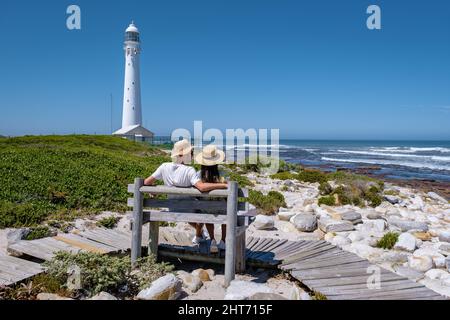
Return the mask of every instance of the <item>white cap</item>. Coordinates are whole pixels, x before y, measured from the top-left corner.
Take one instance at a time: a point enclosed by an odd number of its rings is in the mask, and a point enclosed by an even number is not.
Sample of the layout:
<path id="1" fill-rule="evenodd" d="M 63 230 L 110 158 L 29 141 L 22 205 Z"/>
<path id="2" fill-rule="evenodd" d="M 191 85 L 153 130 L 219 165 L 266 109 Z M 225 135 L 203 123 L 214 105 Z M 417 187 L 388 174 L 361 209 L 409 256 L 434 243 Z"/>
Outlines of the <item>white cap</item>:
<path id="1" fill-rule="evenodd" d="M 133 20 L 126 30 L 126 32 L 134 32 L 139 33 L 139 31 L 135 25 Z"/>

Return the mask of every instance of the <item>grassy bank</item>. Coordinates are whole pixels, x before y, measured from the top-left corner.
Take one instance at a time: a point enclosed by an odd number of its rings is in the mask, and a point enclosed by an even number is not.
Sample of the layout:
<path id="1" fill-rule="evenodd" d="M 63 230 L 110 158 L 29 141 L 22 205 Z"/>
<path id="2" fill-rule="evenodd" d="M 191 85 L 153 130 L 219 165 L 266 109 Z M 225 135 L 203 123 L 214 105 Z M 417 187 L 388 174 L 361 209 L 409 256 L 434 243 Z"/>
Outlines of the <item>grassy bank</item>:
<path id="1" fill-rule="evenodd" d="M 119 137 L 105 136 L 72 135 L 70 136 L 35 136 L 0 139 L 0 228 L 36 225 L 49 218 L 64 219 L 89 213 L 94 213 L 104 210 L 113 210 L 122 211 L 126 210 L 127 186 L 137 176 L 148 176 L 163 162 L 169 160 L 161 150 L 142 144 L 128 141 Z"/>

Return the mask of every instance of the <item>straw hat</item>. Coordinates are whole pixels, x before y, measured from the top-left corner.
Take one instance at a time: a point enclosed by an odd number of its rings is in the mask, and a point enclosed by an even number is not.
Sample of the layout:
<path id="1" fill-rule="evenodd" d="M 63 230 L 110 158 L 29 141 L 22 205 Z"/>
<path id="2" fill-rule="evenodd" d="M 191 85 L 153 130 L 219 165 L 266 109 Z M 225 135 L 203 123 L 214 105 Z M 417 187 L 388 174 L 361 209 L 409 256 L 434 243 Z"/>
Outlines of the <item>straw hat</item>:
<path id="1" fill-rule="evenodd" d="M 184 156 L 190 154 L 193 148 L 191 144 L 186 138 L 175 143 L 171 153 L 171 157 L 174 158 L 178 157 L 179 156 Z"/>
<path id="2" fill-rule="evenodd" d="M 205 147 L 204 147 L 202 151 L 195 157 L 196 163 L 206 166 L 211 166 L 222 163 L 225 157 L 225 155 L 223 151 L 218 149 L 215 145 L 209 145 Z"/>

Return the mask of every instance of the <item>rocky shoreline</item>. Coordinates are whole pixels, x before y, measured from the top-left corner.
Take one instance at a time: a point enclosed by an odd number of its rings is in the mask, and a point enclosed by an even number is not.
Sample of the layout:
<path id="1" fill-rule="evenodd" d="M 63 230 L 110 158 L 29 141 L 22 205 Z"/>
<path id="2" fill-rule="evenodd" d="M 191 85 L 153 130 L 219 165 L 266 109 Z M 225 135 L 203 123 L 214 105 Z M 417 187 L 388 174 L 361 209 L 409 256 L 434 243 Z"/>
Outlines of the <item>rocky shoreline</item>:
<path id="1" fill-rule="evenodd" d="M 310 239 L 323 239 L 345 250 L 356 254 L 379 266 L 423 284 L 429 288 L 450 298 L 450 204 L 445 198 L 434 192 L 426 192 L 386 182 L 383 195 L 384 201 L 377 207 L 359 207 L 351 205 L 337 206 L 318 205 L 319 183 L 300 182 L 296 180 L 278 180 L 256 174 L 246 175 L 255 185 L 254 189 L 266 193 L 273 190 L 283 193 L 287 205 L 274 216 L 258 215 L 248 232 L 260 236 L 286 238 L 291 240 Z M 391 249 L 380 248 L 379 241 L 388 233 L 395 233 L 398 238 Z"/>

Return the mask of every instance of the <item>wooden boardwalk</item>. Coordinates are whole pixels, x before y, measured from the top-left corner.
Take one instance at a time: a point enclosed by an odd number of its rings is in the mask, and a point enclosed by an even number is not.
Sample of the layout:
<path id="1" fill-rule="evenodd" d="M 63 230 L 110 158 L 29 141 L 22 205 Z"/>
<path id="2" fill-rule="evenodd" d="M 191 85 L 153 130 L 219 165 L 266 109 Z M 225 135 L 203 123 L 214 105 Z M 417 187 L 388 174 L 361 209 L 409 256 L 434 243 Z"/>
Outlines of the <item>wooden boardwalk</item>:
<path id="1" fill-rule="evenodd" d="M 278 268 L 289 273 L 313 291 L 322 292 L 329 300 L 356 299 L 380 299 L 384 300 L 419 299 L 445 299 L 444 297 L 420 284 L 379 267 L 380 281 L 380 287 L 376 289 L 369 289 L 367 283 L 372 274 L 370 267 L 374 266 L 367 261 L 352 253 L 343 250 L 324 241 L 310 240 L 290 241 L 278 239 L 248 237 L 246 243 L 246 255 L 247 265 L 266 268 Z M 23 255 L 43 260 L 49 260 L 59 251 L 77 252 L 84 251 L 102 253 L 114 253 L 128 251 L 131 245 L 131 233 L 99 228 L 72 234 L 61 234 L 55 237 L 28 241 L 19 241 L 8 248 L 9 252 L 15 255 Z M 158 251 L 161 257 L 170 257 L 185 260 L 192 260 L 224 264 L 224 257 L 223 252 L 218 254 L 209 254 L 209 242 L 205 242 L 198 248 L 191 247 L 190 238 L 184 231 L 173 231 L 165 232 L 161 230 L 159 239 L 160 243 Z M 18 258 L 0 256 L 0 284 L 7 285 L 21 281 L 43 271 L 39 264 Z"/>
<path id="2" fill-rule="evenodd" d="M 250 237 L 247 241 L 247 259 L 263 259 L 269 262 L 279 263 L 279 268 L 290 273 L 295 278 L 312 290 L 322 293 L 330 300 L 351 300 L 355 299 L 372 300 L 398 300 L 423 299 L 444 300 L 444 297 L 420 284 L 377 266 L 380 277 L 379 287 L 368 287 L 368 281 L 371 285 L 374 265 L 354 254 L 343 250 L 325 241 L 292 241 L 257 238 Z"/>
<path id="3" fill-rule="evenodd" d="M 31 262 L 26 260 L 13 257 L 0 255 L 0 285 L 4 285 L 7 286 L 23 280 L 43 272 L 43 268 L 37 263 Z"/>

